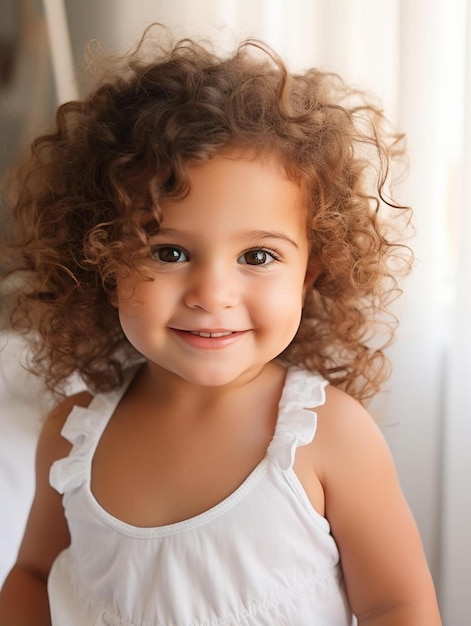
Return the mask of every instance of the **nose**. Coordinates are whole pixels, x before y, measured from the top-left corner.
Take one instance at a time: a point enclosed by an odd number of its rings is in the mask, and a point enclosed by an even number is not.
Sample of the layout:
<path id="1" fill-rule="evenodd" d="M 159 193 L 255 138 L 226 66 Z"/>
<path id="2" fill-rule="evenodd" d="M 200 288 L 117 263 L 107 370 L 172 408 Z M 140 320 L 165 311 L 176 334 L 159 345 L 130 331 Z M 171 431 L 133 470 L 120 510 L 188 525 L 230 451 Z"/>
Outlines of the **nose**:
<path id="1" fill-rule="evenodd" d="M 189 282 L 186 289 L 184 299 L 186 306 L 203 310 L 209 313 L 214 313 L 223 309 L 234 307 L 238 303 L 240 296 L 240 287 L 238 278 L 235 271 L 220 265 L 212 264 L 206 264 L 198 267 L 194 269 L 189 277 Z"/>

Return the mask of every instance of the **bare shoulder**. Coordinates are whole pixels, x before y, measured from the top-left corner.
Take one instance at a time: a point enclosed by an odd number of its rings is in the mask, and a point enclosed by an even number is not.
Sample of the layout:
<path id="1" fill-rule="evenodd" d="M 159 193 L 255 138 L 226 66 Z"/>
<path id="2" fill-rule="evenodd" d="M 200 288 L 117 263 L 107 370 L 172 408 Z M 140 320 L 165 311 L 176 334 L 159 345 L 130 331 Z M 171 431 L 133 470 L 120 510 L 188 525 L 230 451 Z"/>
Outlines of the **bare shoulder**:
<path id="1" fill-rule="evenodd" d="M 365 408 L 356 399 L 330 384 L 326 389 L 326 400 L 324 405 L 316 409 L 317 417 L 317 430 L 313 445 L 313 454 L 318 462 L 321 481 L 324 475 L 325 480 L 334 471 L 349 471 L 349 465 L 360 467 L 368 462 L 386 464 L 394 471 L 391 455 L 384 437 L 375 421 Z M 339 458 L 342 462 L 339 466 Z"/>
<path id="2" fill-rule="evenodd" d="M 376 422 L 356 400 L 330 385 L 326 390 L 326 404 L 317 410 L 318 426 L 311 452 L 315 471 L 323 486 L 325 497 L 325 513 L 339 548 L 349 600 L 360 623 L 385 615 L 398 619 L 394 623 L 421 625 L 440 624 L 433 586 L 416 524 L 403 495 L 389 448 Z"/>
<path id="3" fill-rule="evenodd" d="M 326 400 L 324 404 L 316 409 L 320 420 L 325 427 L 334 427 L 341 424 L 344 427 L 369 427 L 372 423 L 376 429 L 375 422 L 367 411 L 358 401 L 348 394 L 332 385 L 327 385 L 326 390 Z"/>
<path id="4" fill-rule="evenodd" d="M 376 422 L 364 407 L 356 400 L 343 391 L 329 385 L 326 389 L 326 403 L 317 409 L 317 429 L 311 452 L 316 473 L 323 486 L 325 497 L 326 514 L 334 531 L 341 535 L 344 529 L 348 536 L 357 519 L 359 527 L 371 513 L 371 509 L 394 512 L 397 507 L 405 511 L 407 507 L 402 494 L 394 462 L 387 443 Z"/>

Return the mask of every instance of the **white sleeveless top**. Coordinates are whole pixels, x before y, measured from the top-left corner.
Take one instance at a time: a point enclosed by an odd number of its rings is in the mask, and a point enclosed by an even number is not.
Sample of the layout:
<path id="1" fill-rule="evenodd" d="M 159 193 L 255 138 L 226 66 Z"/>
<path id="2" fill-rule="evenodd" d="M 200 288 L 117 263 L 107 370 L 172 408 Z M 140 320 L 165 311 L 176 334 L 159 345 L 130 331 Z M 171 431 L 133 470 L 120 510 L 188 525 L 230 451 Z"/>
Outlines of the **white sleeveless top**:
<path id="1" fill-rule="evenodd" d="M 99 439 L 132 377 L 117 391 L 95 396 L 88 408 L 74 407 L 61 432 L 73 445 L 70 455 L 54 463 L 50 475 L 51 484 L 62 494 L 72 542 L 55 560 L 49 577 L 48 586 L 53 626 L 350 626 L 356 623 L 345 596 L 338 551 L 327 521 L 314 510 L 293 469 L 296 448 L 312 441 L 316 428 L 316 414 L 309 409 L 324 404 L 326 380 L 300 369 L 289 369 L 283 391 L 275 434 L 265 457 L 237 490 L 213 508 L 193 518 L 170 525 L 151 528 L 135 527 L 115 518 L 102 508 L 91 492 L 91 464 Z"/>

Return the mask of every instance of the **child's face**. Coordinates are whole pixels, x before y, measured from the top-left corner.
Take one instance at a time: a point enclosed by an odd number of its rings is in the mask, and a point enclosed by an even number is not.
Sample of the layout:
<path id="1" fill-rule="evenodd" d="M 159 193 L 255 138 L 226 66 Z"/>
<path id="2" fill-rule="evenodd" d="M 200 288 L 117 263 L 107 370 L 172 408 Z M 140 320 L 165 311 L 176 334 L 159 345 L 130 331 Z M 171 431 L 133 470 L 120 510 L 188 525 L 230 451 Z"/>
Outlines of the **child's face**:
<path id="1" fill-rule="evenodd" d="M 184 200 L 163 200 L 161 230 L 152 241 L 152 255 L 147 264 L 153 274 L 153 281 L 118 280 L 118 305 L 121 325 L 130 342 L 150 362 L 191 383 L 207 386 L 218 386 L 242 380 L 256 374 L 288 346 L 299 327 L 305 287 L 313 276 L 306 276 L 309 248 L 306 233 L 306 213 L 301 188 L 287 178 L 282 168 L 274 160 L 245 158 L 232 154 L 215 157 L 190 169 L 191 192 Z"/>

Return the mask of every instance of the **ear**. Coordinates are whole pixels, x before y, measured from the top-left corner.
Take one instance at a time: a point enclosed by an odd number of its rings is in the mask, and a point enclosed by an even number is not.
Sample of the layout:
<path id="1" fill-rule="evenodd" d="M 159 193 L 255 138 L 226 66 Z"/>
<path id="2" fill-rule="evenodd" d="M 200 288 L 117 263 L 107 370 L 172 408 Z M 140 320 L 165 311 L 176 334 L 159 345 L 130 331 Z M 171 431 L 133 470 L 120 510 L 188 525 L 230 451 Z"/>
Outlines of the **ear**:
<path id="1" fill-rule="evenodd" d="M 303 286 L 303 301 L 306 296 L 308 290 L 312 288 L 317 279 L 320 275 L 322 273 L 322 269 L 319 260 L 316 258 L 309 258 Z"/>

